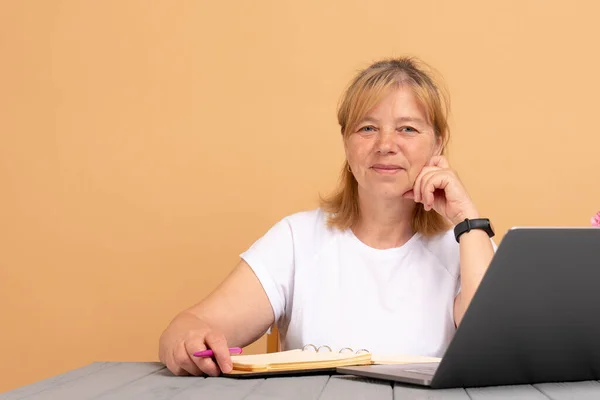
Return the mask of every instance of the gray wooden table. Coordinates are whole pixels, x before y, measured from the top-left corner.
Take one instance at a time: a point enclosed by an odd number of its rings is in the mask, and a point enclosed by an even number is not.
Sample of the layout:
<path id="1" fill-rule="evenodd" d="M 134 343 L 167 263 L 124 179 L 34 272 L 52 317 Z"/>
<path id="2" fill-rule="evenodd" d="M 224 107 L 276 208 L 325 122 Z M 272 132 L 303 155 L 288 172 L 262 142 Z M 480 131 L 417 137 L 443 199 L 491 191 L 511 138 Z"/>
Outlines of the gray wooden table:
<path id="1" fill-rule="evenodd" d="M 220 378 L 175 377 L 159 363 L 134 363 L 107 362 L 91 364 L 85 367 L 1 394 L 0 400 L 14 400 L 19 399 L 38 400 L 133 399 L 175 400 L 192 399 L 241 399 L 248 400 L 271 399 L 393 399 L 397 400 L 404 399 L 448 399 L 452 400 L 471 399 L 579 399 L 600 399 L 600 383 L 596 381 L 465 389 L 433 390 L 349 376 L 316 376 L 242 380 Z"/>

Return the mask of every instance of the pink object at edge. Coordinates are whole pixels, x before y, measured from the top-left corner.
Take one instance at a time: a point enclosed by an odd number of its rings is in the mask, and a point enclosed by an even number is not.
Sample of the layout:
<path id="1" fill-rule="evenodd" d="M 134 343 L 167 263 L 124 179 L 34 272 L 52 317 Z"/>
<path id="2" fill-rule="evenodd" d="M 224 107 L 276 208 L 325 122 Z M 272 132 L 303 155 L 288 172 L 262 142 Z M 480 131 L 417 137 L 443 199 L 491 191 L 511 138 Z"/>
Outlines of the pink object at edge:
<path id="1" fill-rule="evenodd" d="M 193 353 L 194 356 L 199 357 L 212 357 L 214 354 L 212 350 L 203 350 L 205 351 L 201 351 Z M 232 347 L 234 348 L 229 348 L 230 355 L 231 354 L 241 354 L 242 352 L 242 348 L 236 347 Z"/>
<path id="2" fill-rule="evenodd" d="M 599 212 L 591 218 L 591 222 L 592 226 L 599 227 L 600 227 L 600 212 Z"/>

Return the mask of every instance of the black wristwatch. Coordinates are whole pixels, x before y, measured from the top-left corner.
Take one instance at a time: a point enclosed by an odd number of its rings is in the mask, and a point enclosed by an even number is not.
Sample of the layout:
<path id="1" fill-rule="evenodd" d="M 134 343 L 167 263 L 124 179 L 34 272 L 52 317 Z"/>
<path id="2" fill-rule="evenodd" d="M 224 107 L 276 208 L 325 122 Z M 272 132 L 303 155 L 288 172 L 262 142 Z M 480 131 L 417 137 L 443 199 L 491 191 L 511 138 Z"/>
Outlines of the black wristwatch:
<path id="1" fill-rule="evenodd" d="M 462 234 L 470 231 L 473 229 L 483 229 L 491 239 L 495 234 L 494 230 L 488 218 L 468 219 L 468 218 L 455 226 L 454 231 L 456 241 L 460 243 L 459 239 Z"/>

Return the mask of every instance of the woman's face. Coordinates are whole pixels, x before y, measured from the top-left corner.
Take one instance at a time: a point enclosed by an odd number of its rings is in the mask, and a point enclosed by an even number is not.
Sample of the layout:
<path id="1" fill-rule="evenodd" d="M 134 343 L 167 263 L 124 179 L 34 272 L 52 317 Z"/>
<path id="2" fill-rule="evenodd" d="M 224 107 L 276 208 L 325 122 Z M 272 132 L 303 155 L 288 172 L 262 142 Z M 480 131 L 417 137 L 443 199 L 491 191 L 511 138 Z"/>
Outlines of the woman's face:
<path id="1" fill-rule="evenodd" d="M 417 100 L 411 88 L 406 85 L 402 85 L 392 91 L 378 104 L 369 111 L 365 117 L 349 135 L 345 141 L 345 149 L 347 160 L 358 183 L 360 194 L 383 198 L 399 198 L 412 188 L 419 173 L 429 160 L 441 150 L 441 143 L 435 136 L 433 127 L 427 122 L 426 113 Z"/>

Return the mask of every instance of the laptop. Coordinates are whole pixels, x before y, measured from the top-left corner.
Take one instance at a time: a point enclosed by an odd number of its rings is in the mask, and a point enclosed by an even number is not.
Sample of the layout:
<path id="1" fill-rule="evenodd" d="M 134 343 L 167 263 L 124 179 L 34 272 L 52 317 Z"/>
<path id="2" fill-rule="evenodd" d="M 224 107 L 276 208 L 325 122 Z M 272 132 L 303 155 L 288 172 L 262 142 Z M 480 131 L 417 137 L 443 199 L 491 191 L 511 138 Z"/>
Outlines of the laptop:
<path id="1" fill-rule="evenodd" d="M 427 364 L 358 366 L 337 368 L 338 373 L 375 378 L 437 388 L 458 388 L 594 380 L 600 379 L 600 228 L 532 228 L 520 227 L 509 230 L 501 242 L 482 281 L 453 338 L 439 363 Z"/>

